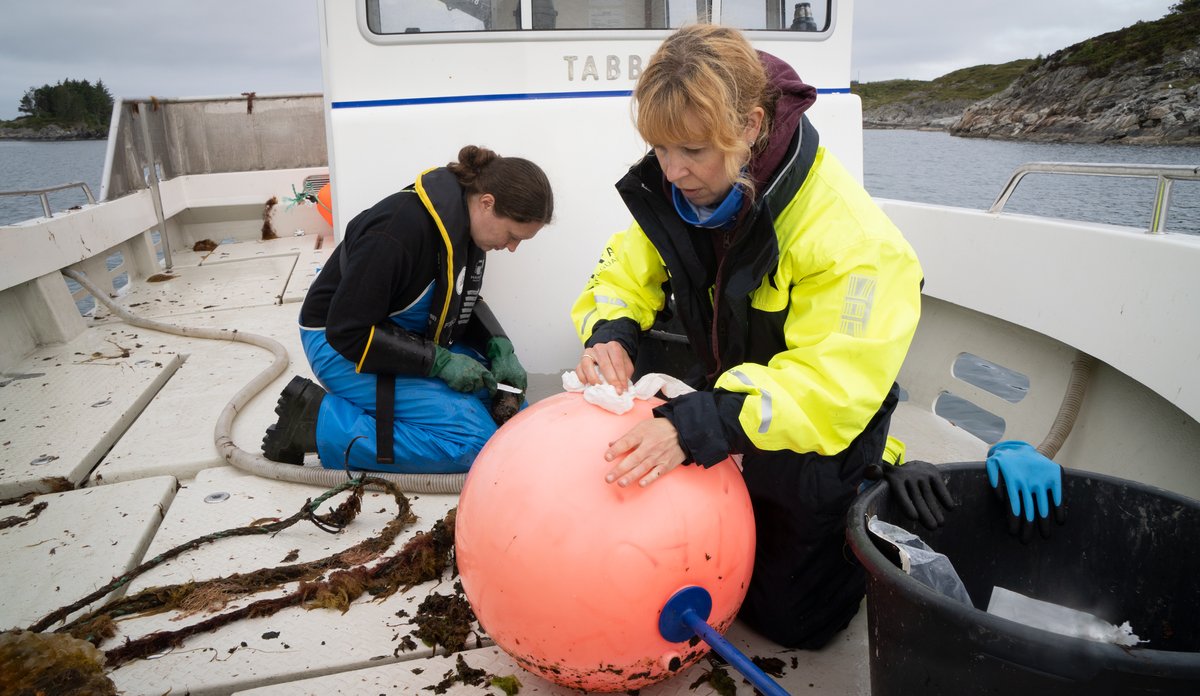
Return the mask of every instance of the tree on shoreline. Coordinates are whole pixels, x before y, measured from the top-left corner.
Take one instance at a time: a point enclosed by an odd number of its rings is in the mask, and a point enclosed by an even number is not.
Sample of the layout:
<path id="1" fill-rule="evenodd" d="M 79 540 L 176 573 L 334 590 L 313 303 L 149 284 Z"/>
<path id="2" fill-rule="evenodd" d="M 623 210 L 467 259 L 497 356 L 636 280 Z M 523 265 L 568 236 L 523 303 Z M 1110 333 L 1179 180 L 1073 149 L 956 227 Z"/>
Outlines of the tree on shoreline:
<path id="1" fill-rule="evenodd" d="M 18 111 L 26 116 L 41 122 L 52 122 L 70 125 L 83 125 L 90 128 L 108 129 L 114 98 L 100 79 L 93 85 L 87 80 L 74 80 L 66 79 L 52 86 L 48 84 L 29 88 L 19 101 Z"/>

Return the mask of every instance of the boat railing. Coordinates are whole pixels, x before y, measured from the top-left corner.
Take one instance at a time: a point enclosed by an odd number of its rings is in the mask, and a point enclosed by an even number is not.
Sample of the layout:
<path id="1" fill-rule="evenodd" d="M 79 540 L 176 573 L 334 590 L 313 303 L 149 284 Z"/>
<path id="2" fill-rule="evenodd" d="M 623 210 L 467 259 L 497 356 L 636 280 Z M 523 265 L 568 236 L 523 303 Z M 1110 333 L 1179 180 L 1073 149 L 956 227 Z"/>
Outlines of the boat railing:
<path id="1" fill-rule="evenodd" d="M 39 196 L 45 218 L 49 218 L 53 216 L 48 194 L 55 192 L 77 188 L 81 188 L 89 204 L 95 204 L 96 200 L 88 184 L 84 182 L 74 182 L 55 186 L 35 189 L 12 191 L 0 191 L 0 197 Z"/>
<path id="2" fill-rule="evenodd" d="M 989 209 L 990 213 L 1000 213 L 1024 176 L 1033 173 L 1151 178 L 1158 180 L 1151 219 L 1147 232 L 1151 234 L 1164 234 L 1173 181 L 1200 181 L 1200 167 L 1184 165 L 1152 165 L 1056 162 L 1033 162 L 1022 165 L 1015 170 L 1001 193 Z"/>
<path id="3" fill-rule="evenodd" d="M 110 131 L 102 197 L 108 201 L 139 190 L 152 189 L 161 181 L 190 175 L 328 166 L 323 97 L 320 93 L 263 95 L 247 92 L 241 96 L 176 99 L 151 97 L 122 99 L 115 107 Z"/>
<path id="4" fill-rule="evenodd" d="M 148 189 L 160 232 L 165 229 L 166 218 L 161 183 L 184 176 L 327 166 L 323 95 L 314 93 L 267 95 L 246 92 L 239 97 L 217 97 L 170 99 L 154 97 L 121 99 L 114 107 L 114 115 L 110 130 L 101 197 L 107 201 Z M 169 270 L 173 264 L 169 235 L 160 233 L 157 246 Z"/>

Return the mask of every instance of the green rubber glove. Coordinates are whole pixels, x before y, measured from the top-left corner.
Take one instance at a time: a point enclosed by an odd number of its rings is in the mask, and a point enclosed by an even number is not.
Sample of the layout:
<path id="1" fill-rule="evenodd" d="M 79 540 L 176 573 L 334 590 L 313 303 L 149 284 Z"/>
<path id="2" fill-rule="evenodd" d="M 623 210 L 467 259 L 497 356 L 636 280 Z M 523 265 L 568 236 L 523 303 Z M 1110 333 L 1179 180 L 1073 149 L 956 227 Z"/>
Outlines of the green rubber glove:
<path id="1" fill-rule="evenodd" d="M 496 379 L 483 364 L 468 356 L 452 352 L 440 346 L 435 346 L 435 356 L 429 376 L 441 378 L 453 390 L 466 393 L 473 392 L 485 387 L 493 394 L 496 390 Z"/>
<path id="2" fill-rule="evenodd" d="M 516 356 L 513 345 L 509 339 L 504 337 L 494 337 L 487 342 L 486 352 L 491 364 L 491 372 L 497 382 L 504 383 L 520 389 L 522 392 L 526 391 L 528 381 L 526 372 Z"/>

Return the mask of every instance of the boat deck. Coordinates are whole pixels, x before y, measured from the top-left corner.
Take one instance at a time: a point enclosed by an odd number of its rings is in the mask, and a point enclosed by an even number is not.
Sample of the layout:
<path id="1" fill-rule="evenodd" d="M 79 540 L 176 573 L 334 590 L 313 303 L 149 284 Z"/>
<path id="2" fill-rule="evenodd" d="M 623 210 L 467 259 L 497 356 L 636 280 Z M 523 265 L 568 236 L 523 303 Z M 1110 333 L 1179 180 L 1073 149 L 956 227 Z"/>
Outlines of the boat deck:
<path id="1" fill-rule="evenodd" d="M 214 445 L 214 423 L 229 399 L 270 362 L 270 354 L 247 344 L 183 337 L 129 326 L 98 308 L 92 327 L 70 343 L 42 347 L 0 378 L 0 439 L 5 464 L 0 470 L 0 499 L 49 490 L 59 478 L 77 488 L 36 497 L 47 505 L 32 519 L 0 531 L 6 561 L 0 570 L 7 591 L 0 596 L 0 618 L 6 626 L 23 627 L 102 586 L 147 559 L 191 539 L 214 532 L 290 516 L 324 489 L 257 477 L 226 464 Z M 440 578 L 378 600 L 364 596 L 345 610 L 290 607 L 270 616 L 244 619 L 187 638 L 181 646 L 125 664 L 109 673 L 117 688 L 127 694 L 417 693 L 436 686 L 456 665 L 457 656 L 433 652 L 414 636 L 412 618 L 424 596 L 456 592 L 450 570 Z M 270 336 L 288 348 L 290 367 L 248 403 L 233 422 L 233 441 L 241 448 L 256 453 L 281 388 L 295 374 L 311 376 L 295 328 L 300 299 L 333 246 L 330 236 L 309 236 L 223 244 L 211 253 L 177 252 L 170 280 L 131 285 L 117 302 L 136 314 L 180 325 L 219 327 Z M 323 558 L 374 536 L 397 512 L 388 493 L 368 492 L 359 517 L 342 532 L 331 535 L 305 520 L 276 534 L 223 538 L 173 559 L 136 579 L 125 592 Z M 783 660 L 781 683 L 792 694 L 870 694 L 865 609 L 828 647 L 816 652 L 784 650 L 736 623 L 727 637 L 748 656 Z M 980 440 L 912 406 L 902 405 L 893 423 L 894 432 L 910 443 L 909 457 L 939 462 L 981 458 L 985 447 Z M 155 631 L 179 629 L 260 599 L 279 597 L 295 589 L 295 583 L 226 605 L 124 618 L 104 650 Z M 477 630 L 463 656 L 468 665 L 498 676 L 516 675 L 523 694 L 577 694 L 524 671 Z M 409 494 L 417 520 L 402 531 L 389 553 L 431 526 L 457 504 L 454 494 Z M 704 660 L 678 676 L 640 691 L 642 695 L 718 693 L 702 676 L 713 665 Z M 530 399 L 556 392 L 556 375 L 535 378 Z M 502 693 L 498 687 L 456 685 L 445 694 Z M 728 667 L 740 695 L 753 693 L 752 687 Z M 6 515 L 33 515 L 33 506 L 7 506 Z"/>

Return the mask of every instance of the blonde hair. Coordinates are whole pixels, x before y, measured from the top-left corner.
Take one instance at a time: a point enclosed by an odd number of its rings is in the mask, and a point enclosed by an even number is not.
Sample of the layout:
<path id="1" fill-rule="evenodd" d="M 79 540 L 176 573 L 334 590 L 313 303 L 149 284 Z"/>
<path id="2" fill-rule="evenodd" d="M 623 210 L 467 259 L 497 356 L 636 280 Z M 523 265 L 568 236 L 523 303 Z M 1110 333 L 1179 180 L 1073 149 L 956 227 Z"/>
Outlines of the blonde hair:
<path id="1" fill-rule="evenodd" d="M 651 145 L 707 142 L 724 154 L 726 172 L 730 178 L 753 192 L 753 183 L 740 170 L 749 159 L 753 144 L 744 140 L 750 111 L 761 105 L 766 112 L 759 135 L 760 140 L 765 139 L 772 110 L 767 102 L 768 82 L 766 72 L 755 50 L 739 30 L 710 24 L 694 24 L 683 27 L 667 37 L 650 59 L 638 81 L 633 94 L 636 127 L 644 140 Z M 685 117 L 688 113 L 695 117 L 691 129 Z"/>

